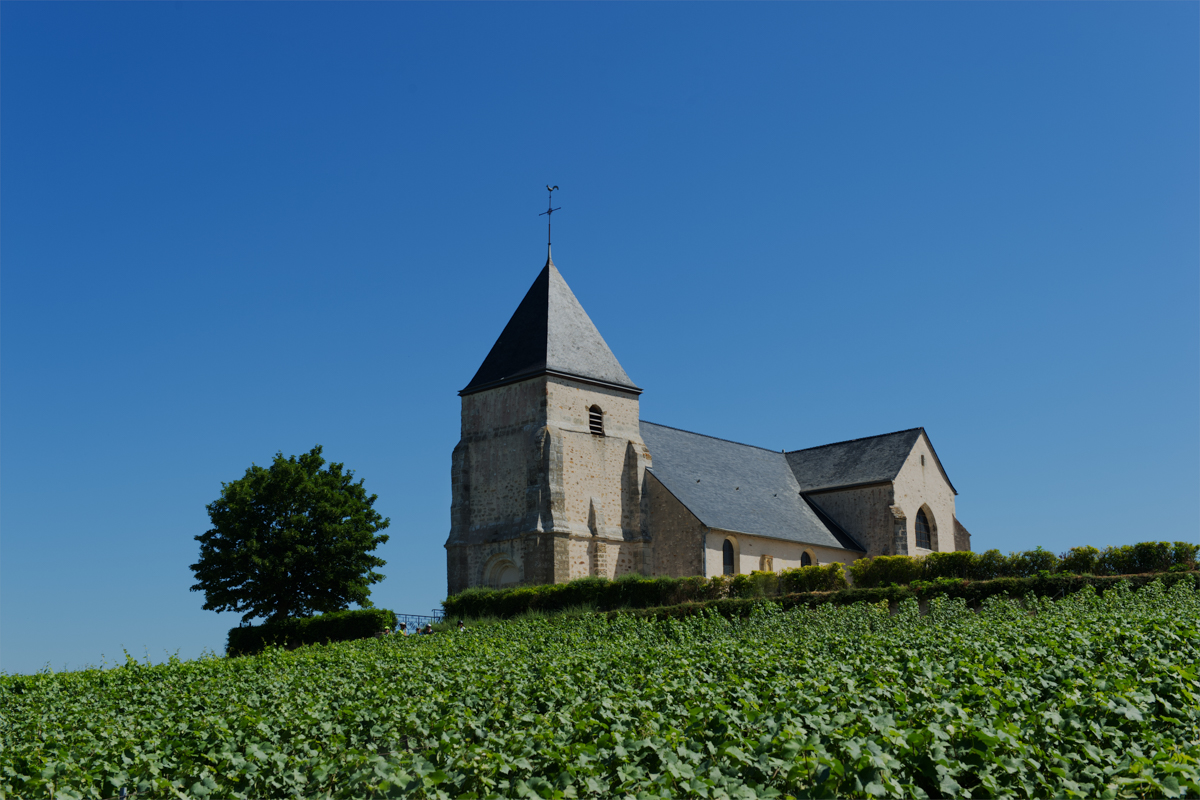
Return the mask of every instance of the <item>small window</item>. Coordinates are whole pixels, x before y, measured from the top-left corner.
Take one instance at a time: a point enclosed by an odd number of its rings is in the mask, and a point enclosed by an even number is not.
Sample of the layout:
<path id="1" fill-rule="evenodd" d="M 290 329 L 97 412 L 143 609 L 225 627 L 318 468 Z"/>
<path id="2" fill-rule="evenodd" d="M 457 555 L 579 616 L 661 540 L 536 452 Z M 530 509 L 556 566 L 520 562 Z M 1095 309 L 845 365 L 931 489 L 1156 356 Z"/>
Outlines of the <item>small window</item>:
<path id="1" fill-rule="evenodd" d="M 735 574 L 735 559 L 733 543 L 729 539 L 725 539 L 723 546 L 723 572 L 726 576 Z"/>
<path id="2" fill-rule="evenodd" d="M 926 514 L 922 508 L 917 514 L 915 526 L 916 534 L 916 547 L 927 549 L 932 549 L 931 540 L 931 529 Z"/>
<path id="3" fill-rule="evenodd" d="M 589 410 L 589 423 L 590 431 L 593 435 L 604 436 L 603 417 L 603 413 L 599 406 L 593 405 Z"/>
<path id="4" fill-rule="evenodd" d="M 801 557 L 801 566 L 803 567 L 812 566 L 812 557 L 808 552 L 804 552 Z"/>

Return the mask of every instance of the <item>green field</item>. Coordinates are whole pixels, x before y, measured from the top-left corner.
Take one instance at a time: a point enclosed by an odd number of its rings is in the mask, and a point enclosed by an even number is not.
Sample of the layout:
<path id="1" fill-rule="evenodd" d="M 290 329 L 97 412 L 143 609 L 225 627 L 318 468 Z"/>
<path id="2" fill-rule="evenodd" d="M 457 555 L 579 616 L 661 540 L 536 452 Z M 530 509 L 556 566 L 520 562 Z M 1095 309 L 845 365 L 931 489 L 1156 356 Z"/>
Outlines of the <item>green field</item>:
<path id="1" fill-rule="evenodd" d="M 586 615 L 521 619 L 420 639 L 378 639 L 237 658 L 0 678 L 2 740 L 0 792 L 13 797 L 113 797 L 121 786 L 148 796 L 282 797 L 453 796 L 868 797 L 872 796 L 1169 797 L 1200 796 L 1200 595 L 1182 582 L 1172 589 L 1119 587 L 1099 596 L 1089 589 L 1056 602 L 989 600 L 977 614 L 958 601 L 934 600 L 927 616 L 908 600 L 895 615 L 872 605 L 782 611 L 766 602 L 748 619 L 643 620 Z"/>

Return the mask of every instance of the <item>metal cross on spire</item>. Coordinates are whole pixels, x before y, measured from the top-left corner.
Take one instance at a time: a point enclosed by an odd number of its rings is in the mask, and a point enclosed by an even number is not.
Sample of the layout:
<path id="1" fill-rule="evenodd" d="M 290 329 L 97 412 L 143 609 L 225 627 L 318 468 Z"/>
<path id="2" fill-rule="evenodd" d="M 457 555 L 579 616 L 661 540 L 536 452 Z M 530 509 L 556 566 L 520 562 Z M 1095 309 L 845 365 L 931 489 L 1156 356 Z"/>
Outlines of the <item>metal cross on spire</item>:
<path id="1" fill-rule="evenodd" d="M 552 207 L 552 192 L 559 189 L 558 185 L 553 186 L 547 185 L 546 187 L 549 193 L 548 210 L 538 216 L 548 216 L 548 258 L 549 258 L 551 242 L 551 224 L 552 214 L 561 208 L 556 208 Z"/>

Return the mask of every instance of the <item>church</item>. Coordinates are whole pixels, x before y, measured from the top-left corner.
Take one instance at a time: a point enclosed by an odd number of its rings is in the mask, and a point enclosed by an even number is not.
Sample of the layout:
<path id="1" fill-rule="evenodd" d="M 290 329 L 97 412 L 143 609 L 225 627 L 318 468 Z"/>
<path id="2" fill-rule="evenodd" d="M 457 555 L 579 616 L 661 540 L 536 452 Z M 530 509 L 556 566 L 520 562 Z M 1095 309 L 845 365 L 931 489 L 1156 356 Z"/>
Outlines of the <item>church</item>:
<path id="1" fill-rule="evenodd" d="M 446 542 L 448 593 L 472 588 L 563 582 L 587 576 L 716 576 L 852 561 L 867 556 L 970 550 L 970 535 L 955 516 L 955 490 L 923 427 L 797 450 L 769 450 L 641 420 L 638 388 L 628 376 L 548 255 L 547 261 L 471 381 L 461 391 L 461 439 L 453 451 L 451 531 Z"/>

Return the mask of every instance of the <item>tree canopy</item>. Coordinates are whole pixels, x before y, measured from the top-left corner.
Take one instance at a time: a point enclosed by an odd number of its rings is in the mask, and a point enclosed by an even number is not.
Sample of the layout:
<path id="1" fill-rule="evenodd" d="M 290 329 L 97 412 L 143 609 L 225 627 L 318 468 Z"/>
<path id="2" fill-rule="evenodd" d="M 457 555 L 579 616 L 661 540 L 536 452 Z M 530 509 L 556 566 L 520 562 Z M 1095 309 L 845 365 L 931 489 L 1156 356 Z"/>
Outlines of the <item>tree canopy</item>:
<path id="1" fill-rule="evenodd" d="M 353 603 L 369 608 L 370 585 L 385 578 L 373 570 L 386 562 L 370 553 L 390 537 L 379 533 L 391 523 L 372 508 L 378 496 L 366 494 L 362 480 L 353 482 L 354 474 L 340 463 L 326 463 L 319 444 L 307 454 L 285 458 L 278 452 L 269 468 L 252 465 L 241 479 L 222 484 L 221 497 L 206 507 L 213 527 L 195 538 L 201 545 L 199 561 L 191 566 L 198 582 L 190 590 L 206 592 L 205 610 L 243 612 L 243 623 L 257 617 L 277 619 L 343 610 Z"/>

